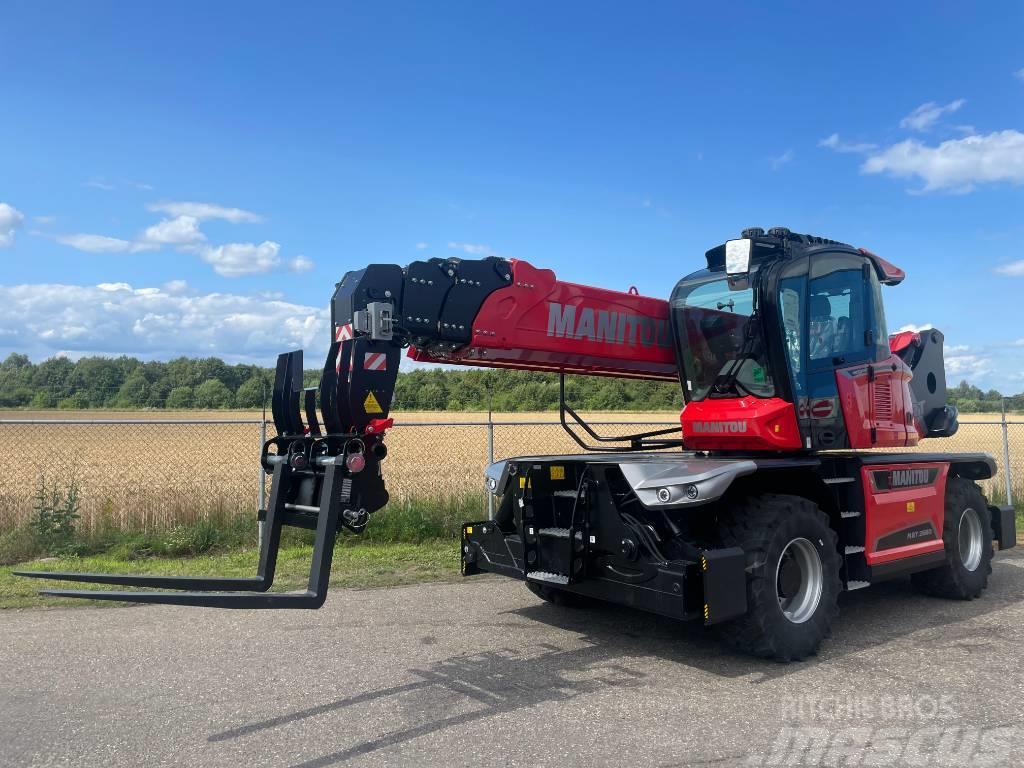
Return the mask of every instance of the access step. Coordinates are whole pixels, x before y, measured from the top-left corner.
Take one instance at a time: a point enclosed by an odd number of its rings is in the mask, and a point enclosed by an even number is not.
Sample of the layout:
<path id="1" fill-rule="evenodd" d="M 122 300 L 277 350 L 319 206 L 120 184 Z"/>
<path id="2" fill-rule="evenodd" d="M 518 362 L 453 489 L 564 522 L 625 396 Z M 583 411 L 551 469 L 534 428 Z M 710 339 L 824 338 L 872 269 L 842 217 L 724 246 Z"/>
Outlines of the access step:
<path id="1" fill-rule="evenodd" d="M 534 581 L 544 582 L 561 585 L 568 585 L 569 579 L 567 575 L 544 571 L 535 571 L 527 573 L 527 579 Z"/>

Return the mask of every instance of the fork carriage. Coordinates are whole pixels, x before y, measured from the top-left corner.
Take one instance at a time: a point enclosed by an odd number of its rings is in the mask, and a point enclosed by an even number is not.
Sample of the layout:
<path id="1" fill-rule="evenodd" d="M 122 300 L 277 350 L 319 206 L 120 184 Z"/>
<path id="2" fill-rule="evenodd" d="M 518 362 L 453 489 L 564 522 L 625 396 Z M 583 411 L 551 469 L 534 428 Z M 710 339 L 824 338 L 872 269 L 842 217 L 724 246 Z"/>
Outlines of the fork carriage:
<path id="1" fill-rule="evenodd" d="M 394 420 L 375 417 L 388 411 L 397 373 L 399 349 L 383 347 L 365 337 L 335 340 L 327 356 L 319 387 L 303 388 L 303 354 L 301 350 L 278 355 L 272 399 L 272 418 L 277 434 L 262 445 L 260 461 L 271 477 L 271 490 L 266 509 L 258 510 L 257 517 L 262 522 L 257 576 L 246 578 L 148 576 L 59 572 L 19 571 L 17 576 L 172 591 L 115 591 L 43 589 L 40 594 L 114 601 L 230 608 L 320 608 L 326 599 L 336 535 L 344 529 L 359 534 L 365 529 L 371 513 L 385 506 L 389 498 L 379 466 L 387 454 L 384 437 Z M 274 581 L 282 527 L 286 525 L 315 531 L 312 559 L 306 591 L 295 593 L 269 593 Z M 351 364 L 370 356 L 385 355 L 386 364 L 377 370 Z"/>

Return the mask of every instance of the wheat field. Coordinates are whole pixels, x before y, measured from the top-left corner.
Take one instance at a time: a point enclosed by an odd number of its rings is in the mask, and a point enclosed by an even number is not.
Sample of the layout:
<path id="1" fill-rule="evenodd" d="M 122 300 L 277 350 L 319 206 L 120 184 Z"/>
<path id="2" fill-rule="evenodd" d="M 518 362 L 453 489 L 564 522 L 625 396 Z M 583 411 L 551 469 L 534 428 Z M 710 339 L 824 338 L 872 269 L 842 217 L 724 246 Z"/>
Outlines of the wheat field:
<path id="1" fill-rule="evenodd" d="M 31 515 L 41 481 L 66 489 L 73 481 L 80 490 L 82 526 L 112 524 L 125 529 L 163 529 L 200 519 L 214 512 L 253 514 L 258 503 L 261 412 L 246 411 L 116 412 L 11 411 L 0 414 L 0 436 L 9 449 L 9 464 L 0 478 L 0 533 L 25 522 Z M 487 413 L 394 413 L 396 426 L 387 436 L 389 455 L 383 466 L 393 499 L 430 498 L 439 500 L 481 490 L 481 473 L 488 460 Z M 538 412 L 493 415 L 493 451 L 496 458 L 520 455 L 581 452 L 556 423 L 557 413 Z M 985 451 L 996 457 L 1002 472 L 1002 440 L 998 414 L 962 416 L 964 424 L 954 438 L 925 441 L 919 449 L 935 451 Z M 629 413 L 584 414 L 609 435 L 678 424 L 678 412 Z M 1024 485 L 1024 417 L 1016 417 L 1011 425 L 1011 464 L 1017 486 Z M 14 423 L 31 420 L 51 423 Z"/>

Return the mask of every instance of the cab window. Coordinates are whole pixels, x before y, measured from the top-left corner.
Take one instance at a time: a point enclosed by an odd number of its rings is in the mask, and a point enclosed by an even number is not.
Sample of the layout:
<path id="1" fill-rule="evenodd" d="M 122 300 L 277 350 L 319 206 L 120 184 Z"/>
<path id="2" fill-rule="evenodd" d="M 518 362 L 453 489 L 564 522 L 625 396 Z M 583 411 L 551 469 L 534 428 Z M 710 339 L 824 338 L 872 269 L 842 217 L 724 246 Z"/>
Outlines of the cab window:
<path id="1" fill-rule="evenodd" d="M 875 334 L 867 335 L 874 325 L 869 307 L 864 260 L 836 255 L 812 260 L 811 277 L 808 286 L 807 308 L 808 326 L 807 351 L 811 366 L 815 368 L 838 366 L 862 361 L 875 357 Z"/>

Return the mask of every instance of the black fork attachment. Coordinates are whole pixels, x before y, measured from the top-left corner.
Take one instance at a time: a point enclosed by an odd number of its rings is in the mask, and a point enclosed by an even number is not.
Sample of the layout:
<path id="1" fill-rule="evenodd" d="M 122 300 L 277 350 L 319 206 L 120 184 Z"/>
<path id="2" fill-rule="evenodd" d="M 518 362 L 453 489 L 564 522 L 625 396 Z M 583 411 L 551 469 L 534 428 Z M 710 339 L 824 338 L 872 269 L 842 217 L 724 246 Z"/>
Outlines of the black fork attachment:
<path id="1" fill-rule="evenodd" d="M 320 608 L 326 599 L 336 535 L 343 527 L 360 534 L 372 512 L 386 505 L 388 498 L 379 466 L 386 454 L 383 439 L 398 367 L 399 346 L 361 336 L 332 343 L 318 389 L 303 387 L 303 352 L 282 353 L 277 362 L 272 403 L 273 422 L 278 433 L 263 446 L 261 462 L 273 478 L 268 506 L 258 514 L 263 523 L 257 575 L 249 578 L 183 577 L 19 571 L 16 576 L 173 591 L 40 590 L 43 595 L 128 602 L 231 608 Z M 316 531 L 307 589 L 301 592 L 269 593 L 274 580 L 282 527 L 288 525 Z M 320 419 L 316 407 L 317 393 L 320 398 Z"/>
<path id="2" fill-rule="evenodd" d="M 250 578 L 206 578 L 36 572 L 17 572 L 22 576 L 174 591 L 93 591 L 43 590 L 46 595 L 131 602 L 236 608 L 318 608 L 325 601 L 335 538 L 342 527 L 359 534 L 365 527 L 371 514 L 389 501 L 379 463 L 387 456 L 383 440 L 396 382 L 401 348 L 410 345 L 428 349 L 442 355 L 472 342 L 473 320 L 486 297 L 511 281 L 511 265 L 496 256 L 480 260 L 434 259 L 414 262 L 404 269 L 397 265 L 375 264 L 345 274 L 331 299 L 331 325 L 334 337 L 318 388 L 304 388 L 302 351 L 291 352 L 278 356 L 272 402 L 273 420 L 277 435 L 264 444 L 260 461 L 273 478 L 268 509 L 260 511 L 263 526 L 257 576 Z M 286 525 L 315 530 L 315 542 L 307 589 L 298 593 L 271 593 L 282 528 Z"/>

